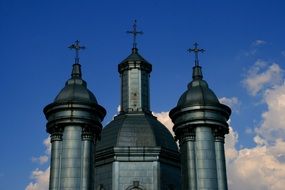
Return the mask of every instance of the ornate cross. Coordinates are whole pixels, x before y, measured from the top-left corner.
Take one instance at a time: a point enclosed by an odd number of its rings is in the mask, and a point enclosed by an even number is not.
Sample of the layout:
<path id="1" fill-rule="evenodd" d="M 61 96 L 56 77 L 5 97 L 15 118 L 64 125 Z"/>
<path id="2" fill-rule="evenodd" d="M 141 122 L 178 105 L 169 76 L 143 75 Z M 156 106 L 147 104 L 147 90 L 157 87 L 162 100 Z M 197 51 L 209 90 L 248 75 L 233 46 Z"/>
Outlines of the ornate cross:
<path id="1" fill-rule="evenodd" d="M 79 64 L 79 52 L 81 49 L 85 49 L 85 46 L 80 46 L 79 42 L 77 39 L 74 44 L 73 42 L 73 44 L 69 46 L 70 49 L 74 49 L 75 51 L 75 64 Z"/>
<path id="2" fill-rule="evenodd" d="M 137 35 L 140 34 L 142 35 L 144 33 L 141 31 L 137 31 L 137 23 L 136 25 L 137 21 L 135 20 L 134 19 L 133 30 L 131 31 L 127 31 L 128 34 L 132 34 L 133 36 L 133 48 L 136 48 L 137 45 L 136 40 Z"/>
<path id="3" fill-rule="evenodd" d="M 198 55 L 200 51 L 202 53 L 206 50 L 202 49 L 199 49 L 198 47 L 198 43 L 194 43 L 194 48 L 191 49 L 191 48 L 187 50 L 191 53 L 192 52 L 194 52 L 195 56 L 195 66 L 199 66 L 199 62 Z"/>

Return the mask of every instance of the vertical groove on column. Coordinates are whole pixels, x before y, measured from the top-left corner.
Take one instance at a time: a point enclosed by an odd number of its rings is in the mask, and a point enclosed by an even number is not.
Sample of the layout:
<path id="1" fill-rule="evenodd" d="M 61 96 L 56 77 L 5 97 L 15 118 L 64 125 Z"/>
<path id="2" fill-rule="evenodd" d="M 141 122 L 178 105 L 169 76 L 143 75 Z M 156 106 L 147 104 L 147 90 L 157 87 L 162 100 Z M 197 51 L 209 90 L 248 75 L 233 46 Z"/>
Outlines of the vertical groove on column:
<path id="1" fill-rule="evenodd" d="M 224 136 L 223 134 L 219 134 L 215 136 L 215 144 L 216 160 L 217 168 L 218 186 L 219 190 L 227 190 L 227 182 L 226 167 L 226 163 L 224 149 Z"/>
<path id="2" fill-rule="evenodd" d="M 196 150 L 196 154 L 197 180 L 197 189 L 201 190 L 206 189 L 217 190 L 218 188 L 217 179 L 216 164 L 216 160 L 214 142 L 214 137 L 212 133 L 212 129 L 209 127 L 197 127 L 196 130 L 196 147 L 195 145 Z"/>

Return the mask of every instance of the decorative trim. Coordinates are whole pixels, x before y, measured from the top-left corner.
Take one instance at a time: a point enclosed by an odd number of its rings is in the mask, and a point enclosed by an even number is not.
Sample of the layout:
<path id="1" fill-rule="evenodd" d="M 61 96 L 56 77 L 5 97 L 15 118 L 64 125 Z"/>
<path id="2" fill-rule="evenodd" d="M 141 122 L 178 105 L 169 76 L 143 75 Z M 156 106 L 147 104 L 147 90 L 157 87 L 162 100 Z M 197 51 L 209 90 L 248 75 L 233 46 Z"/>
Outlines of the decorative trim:
<path id="1" fill-rule="evenodd" d="M 55 141 L 62 141 L 63 129 L 64 128 L 58 127 L 54 127 L 52 131 L 51 130 L 50 141 L 51 143 Z"/>
<path id="2" fill-rule="evenodd" d="M 186 128 L 185 128 L 179 131 L 177 135 L 178 136 L 179 144 L 180 146 L 186 142 L 191 141 L 195 141 L 195 129 L 193 128 L 188 128 L 190 127 Z"/>
<path id="3" fill-rule="evenodd" d="M 225 139 L 224 135 L 224 131 L 220 129 L 213 129 L 214 136 L 215 140 L 215 142 L 220 142 L 224 143 L 225 142 L 224 138 Z"/>
<path id="4" fill-rule="evenodd" d="M 82 136 L 81 134 L 82 141 L 93 141 L 95 143 L 96 140 L 95 135 L 94 129 L 90 128 L 92 127 L 87 126 L 85 127 L 83 127 L 82 130 Z"/>

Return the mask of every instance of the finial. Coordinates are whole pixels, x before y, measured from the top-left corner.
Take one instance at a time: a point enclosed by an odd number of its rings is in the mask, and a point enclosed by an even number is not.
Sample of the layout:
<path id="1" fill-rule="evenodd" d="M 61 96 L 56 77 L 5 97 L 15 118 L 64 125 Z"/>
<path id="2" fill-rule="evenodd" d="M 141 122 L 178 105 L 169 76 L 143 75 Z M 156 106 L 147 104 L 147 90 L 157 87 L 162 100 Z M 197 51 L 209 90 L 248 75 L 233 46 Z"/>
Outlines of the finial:
<path id="1" fill-rule="evenodd" d="M 133 49 L 134 49 L 138 48 L 135 46 L 137 46 L 136 39 L 137 35 L 140 34 L 142 35 L 144 33 L 141 31 L 137 31 L 137 20 L 134 20 L 133 29 L 134 30 L 128 31 L 127 32 L 128 34 L 132 34 L 133 36 Z"/>
<path id="2" fill-rule="evenodd" d="M 198 47 L 198 43 L 194 43 L 193 46 L 194 44 L 194 48 L 191 49 L 191 48 L 187 50 L 191 53 L 192 52 L 194 52 L 195 56 L 195 66 L 199 66 L 199 62 L 198 55 L 199 52 L 203 53 L 205 50 L 203 49 L 199 49 Z"/>
<path id="3" fill-rule="evenodd" d="M 67 48 L 74 49 L 75 51 L 75 64 L 79 64 L 79 52 L 81 49 L 85 49 L 85 46 L 80 46 L 79 42 L 80 44 L 79 40 L 76 40 L 75 43 L 74 43 Z"/>
<path id="4" fill-rule="evenodd" d="M 81 78 L 82 74 L 81 73 L 81 65 L 79 63 L 79 52 L 81 49 L 85 49 L 85 46 L 80 46 L 79 42 L 77 39 L 73 44 L 69 46 L 70 49 L 74 49 L 75 51 L 75 63 L 73 64 L 72 75 L 71 73 L 72 78 Z"/>

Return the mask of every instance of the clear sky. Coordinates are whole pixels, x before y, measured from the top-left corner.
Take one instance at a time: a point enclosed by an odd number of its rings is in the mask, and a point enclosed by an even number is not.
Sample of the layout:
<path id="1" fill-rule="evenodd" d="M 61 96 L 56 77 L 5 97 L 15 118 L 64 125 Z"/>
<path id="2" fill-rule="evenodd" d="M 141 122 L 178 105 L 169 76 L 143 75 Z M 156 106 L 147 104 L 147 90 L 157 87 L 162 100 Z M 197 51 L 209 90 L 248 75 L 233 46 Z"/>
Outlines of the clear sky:
<path id="1" fill-rule="evenodd" d="M 285 55 L 285 0 L 214 0 L 154 0 L 144 1 L 126 0 L 84 1 L 64 0 L 60 1 L 50 0 L 0 0 L 0 35 L 1 39 L 0 52 L 0 78 L 2 82 L 0 100 L 1 129 L 0 138 L 0 189 L 17 190 L 21 189 L 34 190 L 46 189 L 49 160 L 49 154 L 43 142 L 48 136 L 45 130 L 45 119 L 42 110 L 45 105 L 51 103 L 70 75 L 74 54 L 67 47 L 77 39 L 88 48 L 80 53 L 84 79 L 88 82 L 89 89 L 94 92 L 100 104 L 106 108 L 108 113 L 104 121 L 104 125 L 109 122 L 116 113 L 120 98 L 120 82 L 117 67 L 118 63 L 130 54 L 132 40 L 126 31 L 131 29 L 133 20 L 137 18 L 139 30 L 143 30 L 144 34 L 138 37 L 138 46 L 140 54 L 154 65 L 151 75 L 151 109 L 168 123 L 168 118 L 162 112 L 167 112 L 176 105 L 177 101 L 191 79 L 194 56 L 186 52 L 197 41 L 206 51 L 200 58 L 200 63 L 203 68 L 204 77 L 220 99 L 232 107 L 231 126 L 233 130 L 227 139 L 226 149 L 228 160 L 229 189 L 268 189 L 281 190 L 285 185 L 285 87 L 284 83 Z"/>

